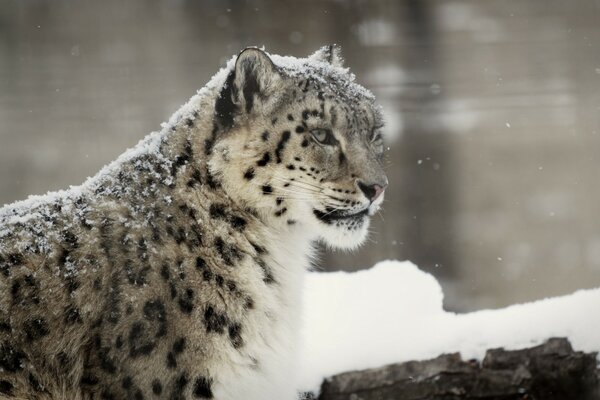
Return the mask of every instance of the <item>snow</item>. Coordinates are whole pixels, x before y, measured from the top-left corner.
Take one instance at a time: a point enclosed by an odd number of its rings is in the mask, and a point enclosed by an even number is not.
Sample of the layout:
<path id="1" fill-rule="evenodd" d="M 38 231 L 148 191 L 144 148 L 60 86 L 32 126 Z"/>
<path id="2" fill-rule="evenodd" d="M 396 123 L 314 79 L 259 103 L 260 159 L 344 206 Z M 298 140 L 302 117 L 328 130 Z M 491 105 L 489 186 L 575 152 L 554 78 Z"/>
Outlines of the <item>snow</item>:
<path id="1" fill-rule="evenodd" d="M 305 285 L 303 348 L 301 352 L 300 390 L 317 392 L 324 378 L 343 372 L 378 367 L 393 363 L 433 358 L 444 353 L 460 352 L 464 359 L 482 359 L 487 349 L 494 348 L 518 349 L 537 345 L 552 337 L 568 337 L 575 350 L 589 352 L 600 351 L 600 312 L 600 289 L 582 290 L 567 296 L 546 299 L 496 310 L 487 310 L 464 314 L 459 314 L 443 311 L 443 291 L 433 276 L 420 270 L 409 262 L 385 261 L 377 264 L 372 269 L 353 273 L 309 273 Z"/>

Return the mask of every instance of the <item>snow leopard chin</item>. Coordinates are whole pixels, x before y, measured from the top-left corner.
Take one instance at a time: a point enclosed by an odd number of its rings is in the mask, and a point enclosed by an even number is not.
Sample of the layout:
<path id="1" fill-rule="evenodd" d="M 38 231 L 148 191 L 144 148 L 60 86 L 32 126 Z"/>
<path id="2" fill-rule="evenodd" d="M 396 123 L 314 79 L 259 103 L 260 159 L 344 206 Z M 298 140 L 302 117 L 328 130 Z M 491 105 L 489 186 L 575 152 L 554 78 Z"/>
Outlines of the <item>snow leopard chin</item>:
<path id="1" fill-rule="evenodd" d="M 370 216 L 364 215 L 359 217 L 346 220 L 341 220 L 331 224 L 320 222 L 320 233 L 319 237 L 321 242 L 330 248 L 344 250 L 355 250 L 364 243 L 368 235 L 368 230 L 370 223 Z"/>

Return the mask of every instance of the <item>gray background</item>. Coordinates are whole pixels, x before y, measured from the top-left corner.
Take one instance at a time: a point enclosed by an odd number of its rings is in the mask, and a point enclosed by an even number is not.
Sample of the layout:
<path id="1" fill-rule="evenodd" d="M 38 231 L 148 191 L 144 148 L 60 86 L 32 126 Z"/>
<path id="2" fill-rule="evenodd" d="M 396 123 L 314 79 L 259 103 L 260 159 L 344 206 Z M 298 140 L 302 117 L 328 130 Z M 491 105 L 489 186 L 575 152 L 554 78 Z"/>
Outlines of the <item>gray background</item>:
<path id="1" fill-rule="evenodd" d="M 600 193 L 597 182 L 600 171 L 600 1 L 454 0 L 371 1 L 293 0 L 280 1 L 0 0 L 0 204 L 80 183 L 164 121 L 215 73 L 221 65 L 246 45 L 264 45 L 272 53 L 305 56 L 324 44 L 340 43 L 347 62 L 362 84 L 373 90 L 386 110 L 389 153 L 388 173 L 391 183 L 381 217 L 376 217 L 370 242 L 355 254 L 325 253 L 320 264 L 327 270 L 363 268 L 385 258 L 410 259 L 440 279 L 446 293 L 446 309 L 473 310 L 569 293 L 580 288 L 600 287 Z"/>

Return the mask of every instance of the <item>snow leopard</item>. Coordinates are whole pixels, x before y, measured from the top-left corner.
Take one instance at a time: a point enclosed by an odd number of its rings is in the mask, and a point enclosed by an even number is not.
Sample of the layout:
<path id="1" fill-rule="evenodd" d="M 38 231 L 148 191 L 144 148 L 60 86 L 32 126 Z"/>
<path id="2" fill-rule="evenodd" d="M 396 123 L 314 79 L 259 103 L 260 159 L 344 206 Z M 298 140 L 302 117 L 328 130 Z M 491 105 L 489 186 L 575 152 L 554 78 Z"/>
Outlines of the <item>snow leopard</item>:
<path id="1" fill-rule="evenodd" d="M 382 112 L 371 92 L 359 85 L 344 64 L 338 46 L 325 46 L 307 58 L 276 56 L 258 48 L 247 48 L 237 55 L 160 128 L 81 185 L 4 206 L 0 211 L 0 399 L 138 400 L 149 399 L 297 399 L 295 382 L 300 334 L 303 277 L 312 262 L 314 244 L 320 242 L 335 248 L 355 248 L 366 239 L 370 218 L 379 210 L 388 182 L 383 169 Z"/>

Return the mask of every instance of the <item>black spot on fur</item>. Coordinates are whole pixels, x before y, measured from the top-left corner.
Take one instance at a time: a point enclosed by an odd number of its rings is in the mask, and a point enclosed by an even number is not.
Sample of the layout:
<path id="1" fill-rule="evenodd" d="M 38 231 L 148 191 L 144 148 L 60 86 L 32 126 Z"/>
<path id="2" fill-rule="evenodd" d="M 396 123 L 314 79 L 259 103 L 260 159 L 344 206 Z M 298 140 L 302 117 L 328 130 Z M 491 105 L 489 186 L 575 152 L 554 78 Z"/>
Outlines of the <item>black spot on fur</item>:
<path id="1" fill-rule="evenodd" d="M 139 286 L 143 286 L 147 284 L 146 276 L 150 271 L 150 266 L 144 266 L 140 268 L 136 269 L 132 261 L 127 261 L 124 268 L 128 282 L 132 285 Z"/>
<path id="2" fill-rule="evenodd" d="M 80 287 L 80 283 L 76 280 L 74 276 L 67 276 L 65 280 L 66 280 L 65 288 L 66 288 L 68 293 L 71 294 Z"/>
<path id="3" fill-rule="evenodd" d="M 290 113 L 289 115 L 288 113 L 287 118 L 289 121 L 294 121 L 294 119 L 292 115 Z"/>
<path id="4" fill-rule="evenodd" d="M 279 196 L 276 200 L 276 205 L 280 205 L 282 204 L 284 199 L 280 197 Z"/>
<path id="5" fill-rule="evenodd" d="M 230 324 L 228 329 L 229 337 L 231 343 L 234 348 L 240 348 L 243 344 L 243 340 L 241 336 L 242 326 L 238 323 L 234 323 Z"/>
<path id="6" fill-rule="evenodd" d="M 305 137 L 301 143 L 302 148 L 303 147 L 307 147 L 309 144 L 308 138 L 307 140 Z"/>
<path id="7" fill-rule="evenodd" d="M 29 373 L 28 376 L 28 381 L 29 385 L 34 391 L 39 392 L 45 392 L 44 387 L 35 376 L 31 373 Z"/>
<path id="8" fill-rule="evenodd" d="M 204 144 L 204 152 L 207 156 L 211 154 L 213 146 L 214 146 L 214 139 L 205 139 Z"/>
<path id="9" fill-rule="evenodd" d="M 235 282 L 231 280 L 228 280 L 227 283 L 227 287 L 231 292 L 235 292 L 237 288 L 237 286 Z"/>
<path id="10" fill-rule="evenodd" d="M 177 377 L 174 382 L 173 387 L 173 391 L 172 391 L 170 399 L 173 400 L 182 400 L 184 399 L 183 394 L 188 383 L 189 383 L 189 379 L 185 373 L 183 373 Z"/>
<path id="11" fill-rule="evenodd" d="M 100 363 L 100 368 L 106 372 L 110 374 L 115 374 L 117 370 L 116 366 L 113 360 L 109 355 L 110 348 L 106 347 L 101 347 L 98 351 L 98 356 Z"/>
<path id="12" fill-rule="evenodd" d="M 32 342 L 47 336 L 50 332 L 48 325 L 44 318 L 39 317 L 37 318 L 33 318 L 29 320 L 25 321 L 23 329 L 26 335 L 27 341 Z"/>
<path id="13" fill-rule="evenodd" d="M 147 328 L 145 324 L 141 322 L 135 322 L 132 326 L 128 337 L 128 341 L 130 349 L 129 354 L 132 358 L 138 357 L 144 355 L 148 355 L 152 352 L 156 345 L 153 341 L 149 340 L 147 336 Z"/>
<path id="14" fill-rule="evenodd" d="M 263 247 L 253 242 L 250 242 L 251 245 L 256 252 L 258 254 L 262 254 L 266 253 L 266 249 Z"/>
<path id="15" fill-rule="evenodd" d="M 170 278 L 170 274 L 168 266 L 165 264 L 163 264 L 160 272 L 162 278 L 168 281 Z"/>
<path id="16" fill-rule="evenodd" d="M 214 274 L 209 270 L 207 269 L 203 271 L 203 279 L 207 281 L 213 280 L 212 279 Z"/>
<path id="17" fill-rule="evenodd" d="M 152 390 L 153 394 L 158 395 L 162 394 L 163 388 L 161 383 L 158 379 L 154 379 L 152 382 Z"/>
<path id="18" fill-rule="evenodd" d="M 173 351 L 175 354 L 179 354 L 183 352 L 185 348 L 186 343 L 186 339 L 183 337 L 181 337 L 174 342 L 173 347 Z"/>
<path id="19" fill-rule="evenodd" d="M 216 237 L 214 243 L 216 249 L 225 263 L 229 266 L 233 266 L 235 261 L 242 259 L 242 254 L 239 249 L 232 244 L 226 242 L 220 237 Z"/>
<path id="20" fill-rule="evenodd" d="M 201 257 L 197 257 L 196 260 L 196 268 L 200 270 L 200 269 L 204 269 L 206 267 L 206 263 L 204 259 Z"/>
<path id="21" fill-rule="evenodd" d="M 11 286 L 11 294 L 12 300 L 14 304 L 39 304 L 39 286 L 35 278 L 31 275 L 27 275 L 24 277 L 15 279 Z"/>
<path id="22" fill-rule="evenodd" d="M 262 192 L 264 195 L 268 195 L 272 193 L 273 192 L 273 188 L 269 185 L 263 185 L 262 188 Z"/>
<path id="23" fill-rule="evenodd" d="M 13 390 L 14 386 L 9 382 L 5 380 L 0 380 L 0 393 L 5 394 L 10 396 L 13 394 Z"/>
<path id="24" fill-rule="evenodd" d="M 185 294 L 180 297 L 178 301 L 179 307 L 181 311 L 187 314 L 189 314 L 193 311 L 194 305 L 193 300 L 194 296 L 194 292 L 192 288 L 188 288 L 185 293 Z"/>
<path id="25" fill-rule="evenodd" d="M 295 170 L 295 166 L 293 164 L 289 164 L 285 167 L 289 170 Z"/>
<path id="26" fill-rule="evenodd" d="M 204 321 L 206 328 L 207 332 L 213 332 L 222 334 L 228 322 L 226 315 L 218 312 L 210 305 L 208 305 L 205 311 L 204 316 Z"/>
<path id="27" fill-rule="evenodd" d="M 11 326 L 9 322 L 4 320 L 0 320 L 0 332 L 11 332 L 12 330 Z"/>
<path id="28" fill-rule="evenodd" d="M 283 214 L 287 212 L 287 208 L 285 207 L 275 212 L 275 216 L 279 217 L 283 215 Z"/>
<path id="29" fill-rule="evenodd" d="M 305 132 L 305 128 L 302 126 L 297 126 L 295 130 L 296 133 L 303 133 Z"/>
<path id="30" fill-rule="evenodd" d="M 193 394 L 196 398 L 207 399 L 212 399 L 214 396 L 212 390 L 212 379 L 202 376 L 200 376 L 195 380 Z"/>
<path id="31" fill-rule="evenodd" d="M 0 367 L 5 371 L 13 373 L 22 370 L 24 365 L 24 361 L 27 360 L 27 356 L 19 349 L 8 343 L 4 343 L 0 342 Z"/>
<path id="32" fill-rule="evenodd" d="M 173 282 L 169 282 L 170 292 L 172 300 L 173 299 L 175 299 L 177 295 L 177 289 L 174 283 Z"/>
<path id="33" fill-rule="evenodd" d="M 241 217 L 231 214 L 227 213 L 223 204 L 215 203 L 210 206 L 209 211 L 210 216 L 214 219 L 222 219 L 228 222 L 235 230 L 240 231 L 244 230 L 247 223 L 246 220 Z"/>
<path id="34" fill-rule="evenodd" d="M 178 368 L 177 367 L 177 362 L 176 357 L 173 352 L 168 352 L 167 357 L 167 363 L 166 361 L 167 368 L 172 369 Z"/>
<path id="35" fill-rule="evenodd" d="M 202 183 L 202 180 L 200 171 L 196 169 L 195 168 L 190 176 L 190 179 L 188 180 L 187 185 L 189 187 L 193 187 L 197 185 Z"/>
<path id="36" fill-rule="evenodd" d="M 210 215 L 213 219 L 224 219 L 225 217 L 225 209 L 223 204 L 213 203 L 210 207 L 209 211 Z"/>
<path id="37" fill-rule="evenodd" d="M 220 187 L 220 182 L 217 180 L 215 178 L 210 172 L 208 169 L 206 172 L 206 184 L 213 190 L 215 190 Z"/>
<path id="38" fill-rule="evenodd" d="M 282 159 L 281 158 L 281 154 L 284 148 L 286 143 L 290 138 L 291 134 L 290 135 L 290 131 L 284 131 L 282 134 L 280 139 L 277 145 L 276 151 L 275 151 L 277 163 L 281 163 Z"/>
<path id="39" fill-rule="evenodd" d="M 264 131 L 261 136 L 262 140 L 266 142 L 267 141 L 268 141 L 270 134 L 268 131 Z"/>
<path id="40" fill-rule="evenodd" d="M 267 165 L 270 161 L 270 156 L 269 152 L 265 152 L 263 155 L 263 156 L 257 163 L 258 166 L 263 167 Z"/>
<path id="41" fill-rule="evenodd" d="M 65 323 L 68 325 L 72 325 L 76 323 L 82 323 L 82 319 L 78 308 L 74 306 L 70 306 L 66 309 L 65 314 Z"/>
<path id="42" fill-rule="evenodd" d="M 127 389 L 126 390 L 131 388 L 133 384 L 132 378 L 129 376 L 127 376 L 122 379 L 122 385 L 121 385 L 123 389 Z"/>
<path id="43" fill-rule="evenodd" d="M 244 306 L 245 309 L 254 309 L 254 301 L 251 297 L 247 297 Z"/>
<path id="44" fill-rule="evenodd" d="M 229 221 L 231 225 L 235 230 L 240 231 L 244 230 L 247 224 L 246 220 L 241 217 L 233 215 L 231 215 L 229 219 Z"/>
<path id="45" fill-rule="evenodd" d="M 182 166 L 188 163 L 190 158 L 190 154 L 184 153 L 179 155 L 175 158 L 175 160 L 171 165 L 171 174 L 172 176 L 176 176 L 177 172 L 181 166 Z"/>
<path id="46" fill-rule="evenodd" d="M 158 322 L 156 337 L 160 337 L 166 335 L 166 314 L 165 307 L 162 301 L 158 299 L 155 299 L 146 301 L 143 308 L 143 313 L 145 318 L 150 321 L 154 321 Z"/>
<path id="47" fill-rule="evenodd" d="M 82 385 L 93 386 L 98 384 L 99 380 L 97 376 L 88 372 L 85 372 L 82 376 L 80 383 Z"/>
<path id="48" fill-rule="evenodd" d="M 255 171 L 254 168 L 250 167 L 251 168 L 248 168 L 244 174 L 244 178 L 249 181 L 253 179 L 255 175 Z"/>
<path id="49" fill-rule="evenodd" d="M 161 236 L 159 228 L 155 226 L 152 226 L 152 239 L 154 243 L 161 243 Z"/>
<path id="50" fill-rule="evenodd" d="M 62 240 L 72 248 L 76 248 L 79 246 L 77 238 L 71 231 L 67 230 L 66 230 L 62 232 Z"/>
<path id="51" fill-rule="evenodd" d="M 256 260 L 258 266 L 262 269 L 264 275 L 263 280 L 266 284 L 271 284 L 275 283 L 275 279 L 272 272 L 270 267 L 266 264 L 264 260 L 260 259 Z"/>

